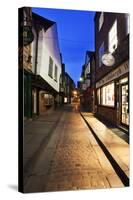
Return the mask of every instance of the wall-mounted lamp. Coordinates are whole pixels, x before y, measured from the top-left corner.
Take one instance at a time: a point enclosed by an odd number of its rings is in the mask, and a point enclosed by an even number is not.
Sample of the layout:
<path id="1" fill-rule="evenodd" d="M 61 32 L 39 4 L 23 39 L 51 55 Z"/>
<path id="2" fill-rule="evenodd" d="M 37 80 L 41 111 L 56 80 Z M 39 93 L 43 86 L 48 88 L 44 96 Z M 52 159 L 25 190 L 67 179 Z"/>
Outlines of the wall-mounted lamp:
<path id="1" fill-rule="evenodd" d="M 79 80 L 82 81 L 83 81 L 83 78 L 81 76 Z"/>

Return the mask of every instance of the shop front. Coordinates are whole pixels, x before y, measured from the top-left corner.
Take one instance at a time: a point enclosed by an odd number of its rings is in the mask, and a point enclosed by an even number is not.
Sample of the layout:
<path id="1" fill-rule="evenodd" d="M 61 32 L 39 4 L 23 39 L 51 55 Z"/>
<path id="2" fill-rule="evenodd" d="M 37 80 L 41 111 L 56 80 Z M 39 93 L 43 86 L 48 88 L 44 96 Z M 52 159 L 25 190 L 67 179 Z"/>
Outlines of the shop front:
<path id="1" fill-rule="evenodd" d="M 23 74 L 24 78 L 24 88 L 23 92 L 24 96 L 24 115 L 25 119 L 28 118 L 32 118 L 32 99 L 31 94 L 32 96 L 31 91 L 31 74 L 25 71 L 24 72 Z"/>
<path id="2" fill-rule="evenodd" d="M 96 84 L 97 104 L 97 112 L 98 116 L 118 126 L 122 126 L 126 128 L 128 128 L 129 124 L 129 72 L 128 61 L 126 61 L 108 74 L 99 81 Z"/>
<path id="3" fill-rule="evenodd" d="M 117 108 L 117 114 L 118 124 L 122 125 L 126 127 L 130 126 L 129 125 L 129 84 L 128 75 L 124 77 L 117 81 L 117 87 L 119 91 L 118 95 Z"/>

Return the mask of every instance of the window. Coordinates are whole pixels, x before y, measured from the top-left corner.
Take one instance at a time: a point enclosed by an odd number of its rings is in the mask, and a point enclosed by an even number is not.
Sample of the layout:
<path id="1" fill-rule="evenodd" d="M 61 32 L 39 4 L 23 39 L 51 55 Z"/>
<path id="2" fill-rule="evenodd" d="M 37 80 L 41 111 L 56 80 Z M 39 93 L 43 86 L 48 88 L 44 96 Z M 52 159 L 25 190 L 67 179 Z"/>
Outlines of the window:
<path id="1" fill-rule="evenodd" d="M 114 82 L 101 88 L 101 104 L 104 105 L 110 106 L 114 106 Z"/>
<path id="2" fill-rule="evenodd" d="M 99 32 L 103 24 L 104 20 L 104 13 L 102 12 L 99 18 Z"/>
<path id="3" fill-rule="evenodd" d="M 130 29 L 129 24 L 129 14 L 126 14 L 126 33 L 128 36 L 129 32 L 129 27 Z"/>
<path id="4" fill-rule="evenodd" d="M 54 80 L 57 81 L 58 69 L 58 68 L 55 64 L 55 69 L 54 76 Z"/>
<path id="5" fill-rule="evenodd" d="M 85 76 L 86 78 L 88 74 L 90 74 L 90 61 L 86 67 L 85 72 Z"/>
<path id="6" fill-rule="evenodd" d="M 100 47 L 99 50 L 99 67 L 101 67 L 102 63 L 102 56 L 104 53 L 104 42 L 103 42 Z"/>
<path id="7" fill-rule="evenodd" d="M 117 35 L 117 21 L 116 19 L 112 27 L 109 32 L 109 52 L 112 53 L 114 52 L 117 47 L 118 42 Z"/>
<path id="8" fill-rule="evenodd" d="M 44 94 L 45 102 L 44 100 L 46 106 L 47 105 L 52 105 L 54 103 L 54 99 L 52 95 L 50 94 Z"/>
<path id="9" fill-rule="evenodd" d="M 49 70 L 48 74 L 52 79 L 53 77 L 53 61 L 51 57 L 49 57 Z"/>

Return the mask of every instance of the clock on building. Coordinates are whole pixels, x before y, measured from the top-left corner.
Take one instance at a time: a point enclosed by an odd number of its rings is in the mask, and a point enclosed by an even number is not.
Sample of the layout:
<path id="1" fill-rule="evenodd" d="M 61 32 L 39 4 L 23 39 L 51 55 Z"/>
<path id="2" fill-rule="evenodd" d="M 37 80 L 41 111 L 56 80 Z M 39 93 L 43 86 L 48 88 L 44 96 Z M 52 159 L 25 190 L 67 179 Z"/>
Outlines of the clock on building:
<path id="1" fill-rule="evenodd" d="M 104 55 L 103 53 L 102 60 L 103 64 L 106 66 L 111 66 L 115 63 L 115 59 L 113 55 L 110 53 L 105 53 Z"/>

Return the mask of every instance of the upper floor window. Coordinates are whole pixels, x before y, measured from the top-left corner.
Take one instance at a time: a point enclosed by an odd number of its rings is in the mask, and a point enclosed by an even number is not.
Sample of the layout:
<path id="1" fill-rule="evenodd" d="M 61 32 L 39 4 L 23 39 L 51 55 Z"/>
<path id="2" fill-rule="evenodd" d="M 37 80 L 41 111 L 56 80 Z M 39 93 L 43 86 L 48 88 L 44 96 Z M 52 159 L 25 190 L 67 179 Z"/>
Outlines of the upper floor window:
<path id="1" fill-rule="evenodd" d="M 53 61 L 51 57 L 49 57 L 49 69 L 48 74 L 52 79 L 53 77 Z"/>
<path id="2" fill-rule="evenodd" d="M 128 36 L 129 32 L 129 27 L 130 29 L 129 24 L 129 14 L 126 14 L 126 33 Z"/>
<path id="3" fill-rule="evenodd" d="M 55 81 L 57 81 L 58 69 L 58 68 L 55 64 L 55 68 L 54 77 Z"/>
<path id="4" fill-rule="evenodd" d="M 118 43 L 117 32 L 117 20 L 115 20 L 115 21 L 111 28 L 109 32 L 109 40 L 108 43 L 109 41 L 108 47 L 109 45 L 109 52 L 112 53 L 114 52 L 117 47 Z"/>
<path id="5" fill-rule="evenodd" d="M 85 72 L 85 76 L 87 79 L 87 75 L 90 74 L 90 61 L 86 67 Z"/>
<path id="6" fill-rule="evenodd" d="M 104 20 L 104 13 L 102 12 L 99 18 L 99 32 L 103 24 Z"/>
<path id="7" fill-rule="evenodd" d="M 99 50 L 99 67 L 101 67 L 102 63 L 102 57 L 104 53 L 105 49 L 104 48 L 104 42 L 103 42 L 100 47 Z"/>

